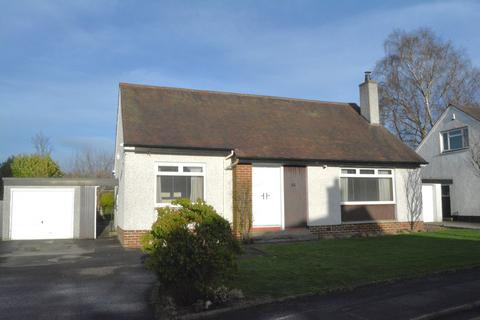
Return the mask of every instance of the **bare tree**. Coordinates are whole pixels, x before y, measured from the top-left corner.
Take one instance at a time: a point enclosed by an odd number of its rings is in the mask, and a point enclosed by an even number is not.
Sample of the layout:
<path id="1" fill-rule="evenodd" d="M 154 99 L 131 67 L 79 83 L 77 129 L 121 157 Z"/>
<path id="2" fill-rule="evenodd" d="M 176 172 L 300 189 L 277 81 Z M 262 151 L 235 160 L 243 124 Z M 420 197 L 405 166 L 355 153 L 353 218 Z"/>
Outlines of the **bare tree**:
<path id="1" fill-rule="evenodd" d="M 114 161 L 113 153 L 108 151 L 104 150 L 89 148 L 85 148 L 81 150 L 76 152 L 73 157 L 71 163 L 71 169 L 68 175 L 74 177 L 85 177 L 104 178 L 108 178 L 112 177 L 112 173 Z"/>
<path id="2" fill-rule="evenodd" d="M 472 66 L 468 57 L 461 51 L 453 47 L 452 42 L 440 40 L 430 29 L 419 29 L 410 33 L 400 31 L 396 31 L 390 34 L 384 43 L 385 57 L 377 62 L 374 71 L 374 76 L 380 84 L 380 104 L 382 108 L 382 121 L 387 128 L 412 147 L 416 147 L 426 135 L 441 114 L 450 104 L 460 106 L 477 104 L 480 100 L 480 70 Z"/>
<path id="3" fill-rule="evenodd" d="M 247 188 L 238 191 L 235 195 L 234 202 L 234 208 L 236 212 L 235 227 L 236 231 L 239 235 L 243 241 L 250 241 L 250 233 L 252 226 L 251 194 L 251 188 Z"/>
<path id="4" fill-rule="evenodd" d="M 50 156 L 52 152 L 53 148 L 49 137 L 48 137 L 41 132 L 38 132 L 33 136 L 31 140 L 33 145 L 35 149 L 36 154 L 42 156 Z"/>
<path id="5" fill-rule="evenodd" d="M 413 231 L 420 220 L 422 213 L 422 197 L 421 188 L 422 184 L 421 181 L 421 173 L 420 169 L 412 169 L 408 170 L 405 181 L 405 190 L 407 199 L 408 219 L 410 225 L 410 229 Z"/>
<path id="6" fill-rule="evenodd" d="M 470 153 L 469 161 L 476 175 L 480 177 L 480 143 L 478 140 L 474 140 L 469 149 Z"/>

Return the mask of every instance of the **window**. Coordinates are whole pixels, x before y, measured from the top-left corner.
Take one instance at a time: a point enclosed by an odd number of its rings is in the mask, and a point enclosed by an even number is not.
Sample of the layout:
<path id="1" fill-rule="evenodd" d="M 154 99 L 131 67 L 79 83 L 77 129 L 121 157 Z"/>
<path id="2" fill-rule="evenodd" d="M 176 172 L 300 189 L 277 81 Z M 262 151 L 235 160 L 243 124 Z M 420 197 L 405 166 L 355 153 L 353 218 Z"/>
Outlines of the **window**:
<path id="1" fill-rule="evenodd" d="M 391 169 L 362 169 L 358 170 L 358 174 L 356 169 L 342 169 L 340 179 L 341 199 L 342 203 L 347 203 L 351 202 L 355 203 L 368 202 L 383 202 L 394 203 L 393 192 L 393 177 Z"/>
<path id="2" fill-rule="evenodd" d="M 374 174 L 375 172 L 374 170 L 366 169 L 361 169 L 360 172 L 360 174 Z"/>
<path id="3" fill-rule="evenodd" d="M 443 152 L 453 151 L 458 150 L 469 147 L 468 128 L 466 127 L 464 128 L 456 129 L 447 131 L 442 133 L 442 143 L 443 149 L 442 147 Z"/>
<path id="4" fill-rule="evenodd" d="M 185 198 L 195 201 L 204 199 L 205 167 L 203 164 L 156 164 L 156 204 L 161 206 L 163 205 L 167 205 L 176 199 Z"/>

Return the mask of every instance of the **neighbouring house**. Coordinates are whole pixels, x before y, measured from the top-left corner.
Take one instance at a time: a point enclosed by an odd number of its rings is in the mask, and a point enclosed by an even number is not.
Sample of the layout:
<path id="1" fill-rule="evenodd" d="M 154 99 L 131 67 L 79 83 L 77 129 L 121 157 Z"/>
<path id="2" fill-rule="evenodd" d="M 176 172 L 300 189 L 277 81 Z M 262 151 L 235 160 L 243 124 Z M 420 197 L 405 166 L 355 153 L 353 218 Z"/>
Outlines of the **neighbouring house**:
<path id="1" fill-rule="evenodd" d="M 247 212 L 251 213 L 253 231 L 304 228 L 319 236 L 379 232 L 393 232 L 411 227 L 411 221 L 420 220 L 418 204 L 411 204 L 421 193 L 409 190 L 407 186 L 420 186 L 419 175 L 414 174 L 425 160 L 380 125 L 377 83 L 366 73 L 365 80 L 360 86 L 360 107 L 353 103 L 344 103 L 152 86 L 120 83 L 116 141 L 115 175 L 118 181 L 115 221 L 120 241 L 126 247 L 137 247 L 142 234 L 149 230 L 157 215 L 156 208 L 167 206 L 176 198 L 203 199 L 235 225 Z M 422 228 L 421 220 L 415 227 Z"/>
<path id="2" fill-rule="evenodd" d="M 476 157 L 480 162 L 480 108 L 449 106 L 444 112 L 418 147 L 417 152 L 430 163 L 421 169 L 424 222 L 439 222 L 446 220 L 480 221 L 480 170 L 473 165 L 472 160 Z"/>

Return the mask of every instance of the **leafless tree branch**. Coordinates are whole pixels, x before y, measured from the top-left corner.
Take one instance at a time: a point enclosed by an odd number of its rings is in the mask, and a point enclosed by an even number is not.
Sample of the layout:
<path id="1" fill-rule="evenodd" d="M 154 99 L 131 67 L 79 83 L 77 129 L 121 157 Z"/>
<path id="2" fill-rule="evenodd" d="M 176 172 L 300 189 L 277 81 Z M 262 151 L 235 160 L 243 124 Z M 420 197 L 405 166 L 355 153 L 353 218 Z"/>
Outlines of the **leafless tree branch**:
<path id="1" fill-rule="evenodd" d="M 374 77 L 379 81 L 380 89 L 380 103 L 382 107 L 382 120 L 387 128 L 412 147 L 416 147 L 423 139 L 446 108 L 450 105 L 477 105 L 480 101 L 480 70 L 474 67 L 462 51 L 455 49 L 450 42 L 440 40 L 430 29 L 420 29 L 410 33 L 396 31 L 389 35 L 384 44 L 385 57 L 376 63 Z"/>
<path id="2" fill-rule="evenodd" d="M 71 163 L 71 170 L 67 174 L 68 176 L 75 177 L 107 178 L 112 177 L 112 173 L 114 161 L 113 153 L 108 151 L 104 150 L 89 148 L 84 148 L 76 152 L 72 158 Z"/>
<path id="3" fill-rule="evenodd" d="M 38 132 L 33 136 L 31 140 L 33 145 L 35 149 L 36 154 L 40 155 L 41 156 L 50 156 L 52 152 L 53 148 L 49 137 L 48 137 L 41 132 Z"/>

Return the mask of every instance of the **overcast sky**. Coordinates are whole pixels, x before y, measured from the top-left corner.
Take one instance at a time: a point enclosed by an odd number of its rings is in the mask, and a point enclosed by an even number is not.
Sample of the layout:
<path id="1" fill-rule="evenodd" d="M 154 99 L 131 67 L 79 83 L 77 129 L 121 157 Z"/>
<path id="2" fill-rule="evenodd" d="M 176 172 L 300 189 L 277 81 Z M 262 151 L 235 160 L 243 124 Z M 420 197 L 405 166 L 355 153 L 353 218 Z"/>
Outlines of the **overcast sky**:
<path id="1" fill-rule="evenodd" d="M 420 27 L 430 27 L 441 37 L 464 49 L 476 66 L 480 66 L 480 3 L 473 1 L 316 1 L 257 0 L 253 1 L 99 1 L 47 1 L 1 0 L 0 25 L 0 162 L 12 154 L 32 152 L 31 137 L 39 130 L 51 138 L 54 148 L 53 156 L 65 167 L 74 150 L 86 146 L 112 150 L 114 145 L 115 123 L 119 82 L 126 82 L 338 101 L 358 102 L 358 84 L 363 80 L 363 71 L 370 69 L 383 54 L 383 41 L 393 29 L 411 30 Z"/>

